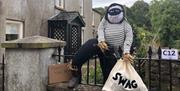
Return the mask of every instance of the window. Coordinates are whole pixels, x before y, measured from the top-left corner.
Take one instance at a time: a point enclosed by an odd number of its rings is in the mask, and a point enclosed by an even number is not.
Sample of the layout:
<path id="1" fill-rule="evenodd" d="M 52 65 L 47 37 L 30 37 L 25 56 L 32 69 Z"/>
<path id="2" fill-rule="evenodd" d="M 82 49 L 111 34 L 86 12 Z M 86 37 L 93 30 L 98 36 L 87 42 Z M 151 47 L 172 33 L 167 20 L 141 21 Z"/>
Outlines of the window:
<path id="1" fill-rule="evenodd" d="M 64 0 L 55 0 L 55 5 L 57 8 L 64 9 Z"/>
<path id="2" fill-rule="evenodd" d="M 80 13 L 82 17 L 84 14 L 84 0 L 80 0 Z"/>
<path id="3" fill-rule="evenodd" d="M 5 31 L 6 35 L 6 41 L 18 39 L 23 38 L 23 22 L 18 21 L 6 20 L 6 33 Z"/>

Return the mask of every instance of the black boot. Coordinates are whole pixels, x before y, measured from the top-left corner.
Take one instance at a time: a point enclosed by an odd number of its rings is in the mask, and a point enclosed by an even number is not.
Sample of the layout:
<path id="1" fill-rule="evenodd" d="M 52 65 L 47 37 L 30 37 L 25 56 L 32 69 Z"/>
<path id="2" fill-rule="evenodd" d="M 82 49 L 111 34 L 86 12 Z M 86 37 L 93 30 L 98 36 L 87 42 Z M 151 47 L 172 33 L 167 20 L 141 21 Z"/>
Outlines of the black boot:
<path id="1" fill-rule="evenodd" d="M 76 66 L 71 66 L 70 69 L 72 72 L 72 76 L 73 76 L 70 80 L 68 84 L 68 88 L 72 88 L 70 89 L 77 87 L 79 85 L 81 77 L 80 76 L 79 72 L 77 71 L 79 71 Z"/>

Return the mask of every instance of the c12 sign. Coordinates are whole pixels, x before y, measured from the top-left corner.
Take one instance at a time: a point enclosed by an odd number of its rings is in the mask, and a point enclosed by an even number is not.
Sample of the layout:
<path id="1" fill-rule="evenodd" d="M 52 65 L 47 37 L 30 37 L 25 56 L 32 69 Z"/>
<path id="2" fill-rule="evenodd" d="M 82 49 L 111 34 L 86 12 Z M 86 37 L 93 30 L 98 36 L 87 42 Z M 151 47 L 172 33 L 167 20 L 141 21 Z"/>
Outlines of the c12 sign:
<path id="1" fill-rule="evenodd" d="M 161 49 L 161 55 L 162 59 L 173 60 L 178 60 L 178 50 L 176 49 Z"/>

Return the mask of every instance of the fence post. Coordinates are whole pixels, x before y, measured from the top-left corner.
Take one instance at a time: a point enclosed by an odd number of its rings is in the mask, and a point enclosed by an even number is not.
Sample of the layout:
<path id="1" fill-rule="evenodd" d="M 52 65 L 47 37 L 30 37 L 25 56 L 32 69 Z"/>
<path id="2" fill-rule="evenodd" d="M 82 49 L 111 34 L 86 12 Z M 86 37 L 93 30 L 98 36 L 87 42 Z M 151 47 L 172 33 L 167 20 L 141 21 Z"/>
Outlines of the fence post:
<path id="1" fill-rule="evenodd" d="M 169 63 L 169 67 L 170 67 L 169 71 L 170 77 L 170 82 L 169 80 L 170 84 L 170 91 L 172 91 L 172 60 L 170 58 Z M 171 47 L 168 48 L 171 49 Z"/>
<path id="2" fill-rule="evenodd" d="M 58 61 L 60 64 L 61 60 L 61 47 L 58 47 Z"/>
<path id="3" fill-rule="evenodd" d="M 4 86 L 5 82 L 5 64 L 4 60 L 5 60 L 4 54 L 3 53 L 2 66 L 2 91 L 5 91 L 5 84 Z"/>
<path id="4" fill-rule="evenodd" d="M 97 57 L 96 55 L 95 58 L 95 64 L 94 73 L 95 71 L 94 76 L 95 74 L 94 81 L 95 86 L 97 84 L 96 79 L 97 81 L 97 71 L 96 73 L 97 69 L 97 59 L 96 61 Z"/>
<path id="5" fill-rule="evenodd" d="M 151 46 L 149 46 L 148 55 L 149 61 L 148 62 L 149 66 L 148 64 L 149 72 L 149 80 L 148 87 L 149 85 L 149 90 L 151 90 L 151 62 L 152 54 L 152 50 Z"/>
<path id="6" fill-rule="evenodd" d="M 159 91 L 161 91 L 161 55 L 162 51 L 161 53 L 161 47 L 159 47 L 157 54 L 158 52 L 158 59 L 159 57 L 158 64 L 158 70 L 159 68 L 158 73 L 159 85 Z"/>
<path id="7" fill-rule="evenodd" d="M 90 71 L 89 64 L 89 59 L 87 62 L 87 80 L 86 78 L 87 82 L 88 86 L 89 84 L 89 71 L 90 73 L 89 69 Z"/>

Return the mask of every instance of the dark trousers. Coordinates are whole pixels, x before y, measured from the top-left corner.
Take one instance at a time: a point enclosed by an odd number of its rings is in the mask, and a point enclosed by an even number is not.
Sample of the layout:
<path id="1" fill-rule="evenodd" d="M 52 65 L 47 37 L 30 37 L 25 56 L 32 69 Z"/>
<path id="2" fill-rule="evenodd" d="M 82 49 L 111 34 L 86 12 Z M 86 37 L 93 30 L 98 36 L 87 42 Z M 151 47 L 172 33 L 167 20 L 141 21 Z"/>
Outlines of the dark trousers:
<path id="1" fill-rule="evenodd" d="M 81 76 L 81 68 L 84 63 L 95 55 L 99 55 L 98 56 L 100 60 L 100 63 L 102 70 L 104 78 L 104 82 L 106 81 L 111 70 L 117 61 L 117 60 L 113 54 L 113 51 L 110 50 L 104 53 L 103 53 L 97 45 L 98 43 L 97 39 L 91 39 L 89 40 L 81 46 L 81 47 L 77 52 L 74 57 L 73 60 L 72 64 L 78 67 L 78 71 Z"/>

